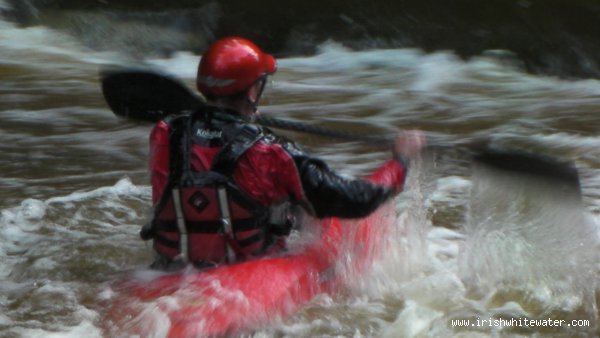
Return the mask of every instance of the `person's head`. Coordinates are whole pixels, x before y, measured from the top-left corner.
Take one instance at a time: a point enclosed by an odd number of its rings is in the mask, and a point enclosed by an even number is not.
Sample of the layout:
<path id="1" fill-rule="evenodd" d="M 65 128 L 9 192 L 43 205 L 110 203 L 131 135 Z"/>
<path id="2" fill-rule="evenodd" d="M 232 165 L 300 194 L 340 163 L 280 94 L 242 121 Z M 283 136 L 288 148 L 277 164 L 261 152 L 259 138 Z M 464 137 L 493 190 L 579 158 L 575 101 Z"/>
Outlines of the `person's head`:
<path id="1" fill-rule="evenodd" d="M 273 74 L 276 70 L 276 62 L 273 56 L 263 52 L 253 43 L 246 39 L 238 37 L 228 37 L 217 40 L 204 53 L 199 64 L 196 83 L 198 89 L 210 103 L 224 106 L 228 108 L 232 108 L 245 115 L 253 114 L 257 109 L 257 105 L 267 80 L 267 76 Z"/>

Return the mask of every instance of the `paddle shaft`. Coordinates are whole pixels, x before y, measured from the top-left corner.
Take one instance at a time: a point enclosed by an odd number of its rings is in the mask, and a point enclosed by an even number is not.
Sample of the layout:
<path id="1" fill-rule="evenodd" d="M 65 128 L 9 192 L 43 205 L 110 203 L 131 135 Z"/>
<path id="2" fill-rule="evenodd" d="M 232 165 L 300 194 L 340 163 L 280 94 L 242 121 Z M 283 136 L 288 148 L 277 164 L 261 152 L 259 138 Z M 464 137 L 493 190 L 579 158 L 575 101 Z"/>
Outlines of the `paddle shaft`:
<path id="1" fill-rule="evenodd" d="M 168 115 L 180 113 L 184 111 L 192 111 L 201 110 L 206 104 L 203 98 L 191 91 L 181 82 L 169 76 L 151 71 L 146 70 L 128 69 L 113 67 L 105 69 L 101 72 L 103 94 L 108 104 L 116 115 L 134 120 L 154 122 L 164 118 Z M 256 115 L 254 122 L 263 126 L 349 141 L 359 141 L 377 147 L 389 148 L 393 142 L 392 138 L 362 134 L 327 128 L 261 115 Z"/>
<path id="2" fill-rule="evenodd" d="M 255 118 L 255 122 L 263 126 L 304 133 L 348 141 L 360 141 L 372 146 L 384 148 L 389 148 L 394 140 L 390 138 L 379 136 L 367 135 L 332 129 L 286 120 L 279 119 L 271 117 L 267 117 L 260 115 Z"/>
<path id="3" fill-rule="evenodd" d="M 102 90 L 105 98 L 111 109 L 116 115 L 137 120 L 155 122 L 171 114 L 176 114 L 186 111 L 196 111 L 202 109 L 205 105 L 204 99 L 191 91 L 180 81 L 164 74 L 145 69 L 134 69 L 118 67 L 111 67 L 101 70 Z M 487 146 L 480 149 L 469 149 L 476 154 L 473 158 L 476 162 L 505 171 L 509 171 L 522 174 L 545 177 L 560 184 L 566 184 L 579 190 L 579 178 L 576 168 L 572 163 L 521 151 L 503 150 L 494 149 Z M 373 146 L 390 148 L 393 139 L 324 128 L 307 124 L 279 119 L 271 117 L 257 116 L 256 123 L 269 127 L 352 141 L 360 141 Z M 437 147 L 444 146 L 438 143 Z"/>

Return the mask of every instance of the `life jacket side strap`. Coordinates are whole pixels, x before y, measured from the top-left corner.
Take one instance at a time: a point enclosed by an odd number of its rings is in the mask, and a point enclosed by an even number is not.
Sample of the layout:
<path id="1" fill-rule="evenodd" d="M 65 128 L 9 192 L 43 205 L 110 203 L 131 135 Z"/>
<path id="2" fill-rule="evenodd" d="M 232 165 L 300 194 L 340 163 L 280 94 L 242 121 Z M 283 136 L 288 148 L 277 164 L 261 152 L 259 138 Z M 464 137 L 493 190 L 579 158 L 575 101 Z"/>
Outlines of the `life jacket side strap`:
<path id="1" fill-rule="evenodd" d="M 226 189 L 223 185 L 218 188 L 218 196 L 219 204 L 223 225 L 224 235 L 229 239 L 226 243 L 227 260 L 230 264 L 236 261 L 236 253 L 233 246 L 232 247 L 231 242 L 235 240 L 232 227 L 232 223 L 230 211 L 229 206 L 229 202 Z"/>
<path id="2" fill-rule="evenodd" d="M 173 200 L 174 208 L 176 216 L 176 221 L 180 236 L 179 245 L 180 243 L 180 254 L 181 260 L 185 263 L 189 263 L 188 240 L 187 228 L 185 222 L 185 218 L 181 202 L 180 193 L 179 188 L 173 188 L 172 191 Z"/>
<path id="3" fill-rule="evenodd" d="M 156 236 L 156 222 L 160 213 L 163 209 L 168 201 L 173 189 L 179 180 L 180 175 L 176 174 L 180 169 L 181 164 L 171 160 L 178 157 L 173 154 L 181 154 L 180 143 L 180 139 L 182 135 L 180 126 L 185 120 L 189 118 L 189 114 L 181 114 L 177 115 L 173 114 L 166 117 L 163 121 L 172 127 L 169 137 L 170 143 L 170 167 L 168 180 L 158 201 L 154 207 L 153 217 L 151 221 L 143 226 L 140 232 L 140 237 L 144 240 L 154 239 Z"/>

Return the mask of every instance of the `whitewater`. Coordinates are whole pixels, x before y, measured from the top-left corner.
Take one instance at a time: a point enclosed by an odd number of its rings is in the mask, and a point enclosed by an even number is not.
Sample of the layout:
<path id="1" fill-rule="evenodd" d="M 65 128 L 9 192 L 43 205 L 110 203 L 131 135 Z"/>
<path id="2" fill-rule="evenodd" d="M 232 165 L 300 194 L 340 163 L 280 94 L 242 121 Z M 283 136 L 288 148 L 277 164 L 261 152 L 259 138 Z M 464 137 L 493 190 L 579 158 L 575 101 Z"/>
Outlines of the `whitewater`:
<path id="1" fill-rule="evenodd" d="M 348 290 L 332 296 L 321 295 L 290 318 L 282 318 L 246 336 L 250 337 L 593 337 L 598 335 L 597 283 L 598 271 L 598 218 L 600 211 L 600 120 L 595 116 L 600 106 L 600 83 L 596 80 L 567 80 L 526 73 L 508 51 L 489 51 L 465 61 L 449 51 L 429 53 L 414 48 L 353 51 L 334 41 L 320 45 L 315 56 L 280 58 L 278 71 L 267 87 L 261 111 L 266 115 L 373 134 L 387 134 L 408 128 L 421 128 L 443 146 L 414 163 L 405 190 L 395 202 L 394 233 L 380 242 L 385 254 L 373 263 L 368 275 L 347 274 Z M 104 102 L 99 85 L 99 68 L 110 64 L 143 65 L 168 72 L 192 87 L 199 55 L 183 50 L 168 57 L 133 58 L 118 51 L 93 51 L 69 34 L 42 26 L 22 28 L 4 20 L 0 25 L 0 337 L 106 337 L 103 325 L 103 304 L 114 296 L 113 283 L 129 272 L 144 274 L 152 258 L 152 247 L 138 238 L 139 229 L 150 217 L 150 191 L 146 168 L 150 125 L 115 118 Z M 550 182 L 498 174 L 473 165 L 465 148 L 482 139 L 497 146 L 512 147 L 574 161 L 581 177 L 583 202 L 559 196 Z M 390 156 L 357 142 L 341 142 L 290 133 L 292 137 L 346 175 L 363 176 Z M 586 321 L 587 326 L 454 326 L 452 321 L 476 319 Z M 166 329 L 157 317 L 157 338 Z"/>

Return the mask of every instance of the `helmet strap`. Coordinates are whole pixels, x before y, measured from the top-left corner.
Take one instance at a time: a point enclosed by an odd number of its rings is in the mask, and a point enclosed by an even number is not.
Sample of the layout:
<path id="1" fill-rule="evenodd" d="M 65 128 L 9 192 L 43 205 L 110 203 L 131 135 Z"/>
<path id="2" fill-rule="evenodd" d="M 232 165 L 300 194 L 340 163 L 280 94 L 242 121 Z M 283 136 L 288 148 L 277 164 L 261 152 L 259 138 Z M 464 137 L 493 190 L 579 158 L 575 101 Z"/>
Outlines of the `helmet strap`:
<path id="1" fill-rule="evenodd" d="M 253 86 L 257 83 L 261 83 L 255 99 L 253 101 L 249 96 L 247 91 L 246 95 L 246 100 L 251 107 L 252 107 L 255 113 L 258 109 L 258 105 L 260 98 L 261 98 L 267 82 L 267 75 L 263 75 L 255 82 L 254 82 L 252 86 Z"/>

